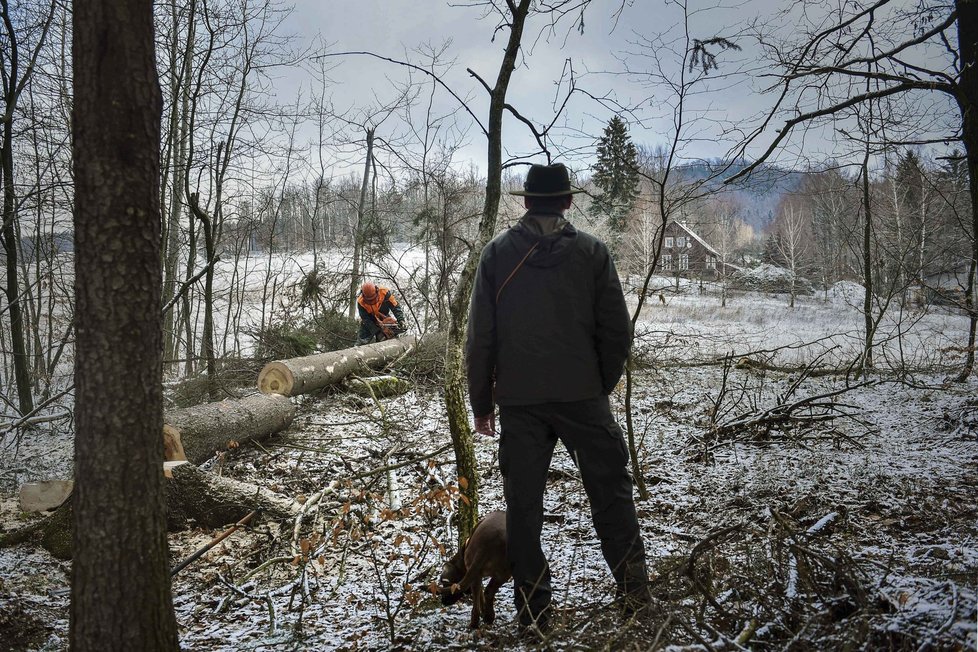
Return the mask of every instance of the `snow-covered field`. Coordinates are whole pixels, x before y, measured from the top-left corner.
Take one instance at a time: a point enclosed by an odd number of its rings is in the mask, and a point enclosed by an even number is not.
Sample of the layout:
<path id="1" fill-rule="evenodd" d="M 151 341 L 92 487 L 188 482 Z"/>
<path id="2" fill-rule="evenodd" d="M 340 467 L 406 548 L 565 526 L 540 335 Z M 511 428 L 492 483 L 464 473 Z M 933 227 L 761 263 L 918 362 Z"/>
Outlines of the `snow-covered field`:
<path id="1" fill-rule="evenodd" d="M 967 325 L 961 316 L 924 311 L 883 322 L 877 361 L 886 371 L 858 379 L 844 373 L 802 376 L 798 368 L 818 359 L 819 367 L 845 369 L 860 351 L 862 322 L 849 288 L 802 299 L 792 310 L 784 296 L 732 295 L 724 308 L 713 290 L 688 283 L 680 292 L 653 296 L 637 332 L 644 366 L 636 373 L 632 409 L 641 473 L 650 495 L 637 503 L 653 576 L 656 607 L 644 617 L 625 622 L 609 607 L 614 588 L 590 524 L 585 496 L 570 458 L 558 447 L 548 485 L 544 537 L 554 574 L 560 621 L 548 644 L 555 649 L 736 649 L 733 639 L 744 633 L 741 647 L 759 649 L 842 649 L 848 642 L 860 649 L 975 649 L 978 558 L 978 378 L 949 383 Z M 499 593 L 495 626 L 468 633 L 468 603 L 445 607 L 424 591 L 456 544 L 451 518 L 457 482 L 439 388 L 420 381 L 412 391 L 378 405 L 338 389 L 322 396 L 297 398 L 298 417 L 288 431 L 264 444 L 211 462 L 211 470 L 308 501 L 302 528 L 267 521 L 235 534 L 175 578 L 173 591 L 183 648 L 197 650 L 518 649 L 510 586 Z M 18 622 L 31 649 L 64 650 L 67 639 L 67 599 L 50 591 L 66 586 L 68 566 L 38 549 L 22 547 L 0 551 L 0 624 L 0 633 Z M 25 442 L 15 456 L 6 444 L 0 457 L 0 526 L 8 530 L 24 523 L 15 503 L 16 483 L 67 468 L 71 443 L 56 441 Z M 832 400 L 837 419 L 726 431 L 723 426 L 777 403 L 841 391 L 853 387 Z M 495 441 L 479 437 L 480 512 L 503 507 Z M 197 528 L 170 535 L 171 557 L 176 563 L 217 533 Z M 730 354 L 750 354 L 751 364 L 716 364 Z M 622 411 L 623 387 L 613 399 Z"/>

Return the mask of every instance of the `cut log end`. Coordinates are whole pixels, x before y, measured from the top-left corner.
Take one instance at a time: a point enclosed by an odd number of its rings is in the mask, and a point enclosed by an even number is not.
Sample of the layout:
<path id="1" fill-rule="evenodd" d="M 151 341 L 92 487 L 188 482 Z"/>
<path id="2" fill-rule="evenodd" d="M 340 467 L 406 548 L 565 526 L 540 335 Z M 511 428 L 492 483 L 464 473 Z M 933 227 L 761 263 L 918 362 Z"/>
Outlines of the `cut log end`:
<path id="1" fill-rule="evenodd" d="M 285 365 L 278 361 L 274 361 L 265 365 L 259 374 L 258 383 L 258 387 L 261 392 L 267 394 L 279 394 L 287 396 L 291 396 L 295 381 L 294 377 L 290 369 Z"/>

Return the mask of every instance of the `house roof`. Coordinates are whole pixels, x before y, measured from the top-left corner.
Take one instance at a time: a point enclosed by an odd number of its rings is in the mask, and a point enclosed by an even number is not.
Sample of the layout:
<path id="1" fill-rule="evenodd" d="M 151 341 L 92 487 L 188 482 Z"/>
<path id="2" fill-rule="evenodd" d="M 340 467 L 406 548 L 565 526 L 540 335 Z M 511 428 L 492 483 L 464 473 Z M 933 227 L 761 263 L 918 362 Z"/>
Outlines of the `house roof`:
<path id="1" fill-rule="evenodd" d="M 724 260 L 725 257 L 709 244 L 704 239 L 683 223 L 675 220 L 673 223 L 694 239 L 708 252 L 716 257 L 718 261 L 723 261 L 722 264 L 726 267 L 735 270 L 741 270 L 742 268 Z"/>
<path id="2" fill-rule="evenodd" d="M 721 255 L 701 237 L 693 231 L 687 226 L 681 222 L 676 221 L 675 224 L 698 242 L 709 252 L 719 258 Z"/>

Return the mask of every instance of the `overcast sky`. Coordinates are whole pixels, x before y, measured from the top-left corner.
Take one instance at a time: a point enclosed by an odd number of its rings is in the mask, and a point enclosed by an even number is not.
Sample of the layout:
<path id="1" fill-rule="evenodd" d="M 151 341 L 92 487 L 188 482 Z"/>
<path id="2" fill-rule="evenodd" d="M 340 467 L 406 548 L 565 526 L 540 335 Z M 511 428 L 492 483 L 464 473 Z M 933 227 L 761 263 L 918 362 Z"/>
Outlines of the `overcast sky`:
<path id="1" fill-rule="evenodd" d="M 554 129 L 553 152 L 582 169 L 593 155 L 594 140 L 617 106 L 631 109 L 626 115 L 634 142 L 649 145 L 665 144 L 670 137 L 675 93 L 649 73 L 661 67 L 673 82 L 680 74 L 678 56 L 685 44 L 685 22 L 679 6 L 659 0 L 633 0 L 614 16 L 618 1 L 595 0 L 585 14 L 583 34 L 570 16 L 551 31 L 539 16 L 527 24 L 522 58 L 514 74 L 507 100 L 537 126 L 549 123 L 568 86 L 558 83 L 572 66 L 579 88 L 608 100 L 601 102 L 580 92 L 571 99 Z M 498 16 L 467 0 L 295 0 L 295 9 L 286 26 L 307 43 L 318 39 L 334 52 L 367 50 L 382 56 L 422 63 L 418 48 L 444 49 L 444 82 L 467 101 L 472 112 L 484 123 L 488 108 L 487 93 L 466 70 L 470 69 L 493 85 L 509 31 L 503 30 L 492 40 Z M 760 55 L 743 32 L 749 20 L 774 21 L 774 11 L 785 4 L 777 0 L 749 0 L 722 4 L 691 1 L 690 38 L 730 37 L 744 48 L 741 52 L 728 51 L 719 53 L 719 72 L 713 72 L 688 101 L 685 158 L 725 157 L 733 141 L 722 136 L 724 129 L 745 126 L 774 100 L 757 92 L 764 82 L 759 73 Z M 407 68 L 361 56 L 334 58 L 328 93 L 338 111 L 356 120 L 397 97 L 393 85 L 407 79 Z M 799 152 L 817 160 L 839 155 L 832 133 L 821 130 L 798 138 L 780 160 L 790 164 Z M 460 114 L 458 124 L 467 128 L 464 147 L 456 158 L 484 167 L 485 138 L 469 116 Z M 522 157 L 537 150 L 528 128 L 510 118 L 503 129 L 507 156 Z M 436 92 L 434 114 L 446 114 L 459 104 L 443 91 Z M 378 137 L 392 138 L 405 128 L 391 117 L 378 128 Z M 311 82 L 299 75 L 281 81 L 288 93 Z M 423 105 L 415 115 L 415 126 L 424 121 Z"/>

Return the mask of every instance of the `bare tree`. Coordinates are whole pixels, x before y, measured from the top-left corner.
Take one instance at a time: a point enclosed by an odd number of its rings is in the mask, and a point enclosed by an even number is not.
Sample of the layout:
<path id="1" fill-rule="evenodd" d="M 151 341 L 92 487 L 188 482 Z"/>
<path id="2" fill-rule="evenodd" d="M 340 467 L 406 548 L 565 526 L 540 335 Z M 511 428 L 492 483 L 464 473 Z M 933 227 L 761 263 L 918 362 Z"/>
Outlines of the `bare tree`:
<path id="1" fill-rule="evenodd" d="M 535 10 L 549 19 L 551 29 L 565 16 L 571 15 L 581 20 L 590 0 L 561 0 L 544 4 L 534 10 L 532 0 L 485 0 L 471 4 L 483 6 L 499 19 L 497 31 L 508 31 L 507 43 L 495 82 L 492 87 L 469 68 L 469 73 L 478 79 L 489 95 L 490 103 L 486 125 L 482 128 L 487 140 L 487 173 L 484 204 L 476 240 L 466 260 L 450 304 L 451 320 L 446 355 L 445 401 L 459 476 L 466 479 L 460 502 L 460 536 L 467 537 L 476 526 L 478 515 L 478 476 L 465 398 L 465 376 L 463 366 L 463 344 L 473 283 L 481 251 L 495 233 L 502 188 L 503 157 L 502 138 L 504 113 L 508 111 L 532 129 L 542 147 L 545 134 L 505 101 L 520 50 L 527 19 Z"/>
<path id="2" fill-rule="evenodd" d="M 631 53 L 635 61 L 627 66 L 628 75 L 638 76 L 645 85 L 665 90 L 669 94 L 666 104 L 669 117 L 668 144 L 641 161 L 640 176 L 651 192 L 639 199 L 639 209 L 643 209 L 643 201 L 660 217 L 661 223 L 655 241 L 651 264 L 644 272 L 631 322 L 633 333 L 649 296 L 652 279 L 657 273 L 664 243 L 666 226 L 685 210 L 712 192 L 711 184 L 726 171 L 728 164 L 712 168 L 704 179 L 683 179 L 677 169 L 683 161 L 685 148 L 690 143 L 692 126 L 697 120 L 690 115 L 690 102 L 709 75 L 717 70 L 716 51 L 740 48 L 727 38 L 696 39 L 690 32 L 690 9 L 687 2 L 681 0 L 675 4 L 681 12 L 683 30 L 678 34 L 661 34 L 641 38 L 637 44 L 638 52 Z M 625 410 L 629 449 L 636 487 L 642 500 L 647 500 L 649 496 L 636 446 L 632 409 L 634 359 L 630 356 L 625 367 Z"/>
<path id="3" fill-rule="evenodd" d="M 0 240 L 5 256 L 5 285 L 3 289 L 6 298 L 18 404 L 22 416 L 31 413 L 34 407 L 33 394 L 24 318 L 23 298 L 19 265 L 20 236 L 17 194 L 14 176 L 14 121 L 20 99 L 35 71 L 38 58 L 47 38 L 57 7 L 55 0 L 33 5 L 28 3 L 11 6 L 9 0 L 0 0 L 0 19 L 2 26 L 0 33 L 0 79 L 2 83 L 2 121 L 0 125 L 0 185 L 3 195 L 1 212 Z"/>
<path id="4" fill-rule="evenodd" d="M 176 651 L 179 647 L 171 596 L 164 510 L 161 446 L 162 418 L 161 217 L 159 200 L 161 95 L 154 56 L 153 6 L 150 0 L 87 0 L 75 3 L 73 16 L 74 130 L 73 161 L 76 184 L 75 236 L 77 345 L 75 350 L 76 420 L 73 550 L 70 646 L 76 651 L 118 649 Z"/>
<path id="5" fill-rule="evenodd" d="M 809 250 L 810 237 L 809 222 L 802 209 L 791 202 L 787 202 L 782 206 L 782 210 L 775 223 L 774 241 L 778 252 L 790 271 L 789 307 L 794 307 L 797 293 L 797 281 Z"/>
<path id="6" fill-rule="evenodd" d="M 741 155 L 767 131 L 779 115 L 786 120 L 757 160 L 741 173 L 748 174 L 780 148 L 798 127 L 844 116 L 848 109 L 887 99 L 907 101 L 901 106 L 902 126 L 894 125 L 887 131 L 876 131 L 868 136 L 888 145 L 946 141 L 950 137 L 959 138 L 964 146 L 972 208 L 969 237 L 972 250 L 964 304 L 970 323 L 965 359 L 957 380 L 965 380 L 975 368 L 975 348 L 978 323 L 978 151 L 978 7 L 973 0 L 928 0 L 909 7 L 895 0 L 877 0 L 869 4 L 841 4 L 822 22 L 812 22 L 807 15 L 798 18 L 795 33 L 802 35 L 787 42 L 769 36 L 766 26 L 758 28 L 758 37 L 780 69 L 776 84 L 769 88 L 776 96 L 771 110 L 738 150 Z M 960 119 L 947 126 L 934 119 L 947 113 L 941 101 L 948 101 L 958 108 Z M 916 26 L 910 34 L 904 30 L 907 24 Z M 956 30 L 957 45 L 951 45 Z"/>

